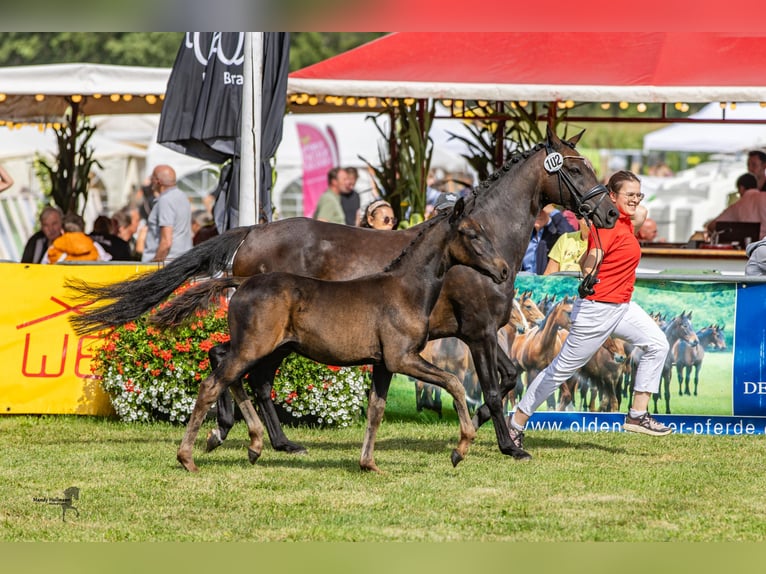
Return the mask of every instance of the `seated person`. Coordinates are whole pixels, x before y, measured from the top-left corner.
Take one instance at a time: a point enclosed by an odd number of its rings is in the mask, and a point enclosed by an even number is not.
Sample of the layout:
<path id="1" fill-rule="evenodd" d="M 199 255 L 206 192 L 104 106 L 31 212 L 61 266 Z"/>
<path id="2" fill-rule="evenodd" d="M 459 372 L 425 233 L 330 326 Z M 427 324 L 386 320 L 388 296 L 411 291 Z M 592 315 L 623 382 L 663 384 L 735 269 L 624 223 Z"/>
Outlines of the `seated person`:
<path id="1" fill-rule="evenodd" d="M 112 258 L 104 249 L 84 233 L 84 221 L 82 217 L 76 214 L 66 214 L 63 220 L 63 229 L 64 233 L 53 241 L 41 263 L 56 263 L 64 261 L 107 261 Z"/>
<path id="2" fill-rule="evenodd" d="M 99 216 L 94 222 L 92 232 L 88 235 L 92 240 L 100 245 L 105 251 L 111 255 L 111 260 L 120 261 L 128 261 L 132 260 L 130 244 L 113 233 L 113 219 L 106 216 Z"/>
<path id="3" fill-rule="evenodd" d="M 560 236 L 565 233 L 575 231 L 574 227 L 569 223 L 564 215 L 552 203 L 543 207 L 535 220 L 529 243 L 523 258 L 520 270 L 540 275 L 544 274 L 548 261 L 548 255 L 551 249 Z"/>
<path id="4" fill-rule="evenodd" d="M 575 231 L 562 234 L 551 249 L 548 255 L 548 263 L 543 274 L 546 275 L 560 271 L 572 271 L 581 272 L 580 262 L 587 248 L 590 229 L 587 221 L 583 218 L 577 218 L 579 229 Z"/>
<path id="5" fill-rule="evenodd" d="M 760 192 L 757 188 L 757 182 L 752 174 L 747 173 L 736 179 L 740 197 L 736 202 L 726 208 L 715 218 L 706 224 L 707 233 L 714 233 L 717 221 L 745 222 L 760 222 L 760 230 L 758 239 L 762 239 L 766 234 L 766 193 Z"/>
<path id="6" fill-rule="evenodd" d="M 44 207 L 39 217 L 40 226 L 40 230 L 33 234 L 26 243 L 22 256 L 21 263 L 41 263 L 46 254 L 51 242 L 62 235 L 62 228 L 63 214 L 60 208 L 50 205 Z"/>
<path id="7" fill-rule="evenodd" d="M 658 232 L 656 222 L 652 219 L 647 217 L 639 228 L 636 234 L 640 243 L 652 243 L 656 241 Z"/>
<path id="8" fill-rule="evenodd" d="M 748 257 L 748 261 L 746 265 L 745 272 L 745 276 L 762 276 L 766 275 L 766 238 L 759 241 L 750 243 L 746 248 L 746 254 Z"/>

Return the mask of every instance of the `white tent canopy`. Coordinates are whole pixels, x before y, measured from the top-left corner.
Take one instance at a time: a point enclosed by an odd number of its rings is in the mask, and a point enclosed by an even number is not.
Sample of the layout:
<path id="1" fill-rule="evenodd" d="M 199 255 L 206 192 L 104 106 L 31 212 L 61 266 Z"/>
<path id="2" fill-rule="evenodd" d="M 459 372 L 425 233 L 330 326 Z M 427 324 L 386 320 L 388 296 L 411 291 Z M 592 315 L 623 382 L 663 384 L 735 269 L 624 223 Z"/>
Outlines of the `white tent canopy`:
<path id="1" fill-rule="evenodd" d="M 697 124 L 682 123 L 671 125 L 649 133 L 644 138 L 644 151 L 674 151 L 685 152 L 738 153 L 752 149 L 766 147 L 766 124 L 723 123 Z M 737 104 L 734 110 L 727 106 L 725 113 L 725 120 L 766 120 L 766 107 L 751 102 Z M 718 103 L 711 103 L 689 117 L 696 119 L 721 119 L 723 111 Z"/>

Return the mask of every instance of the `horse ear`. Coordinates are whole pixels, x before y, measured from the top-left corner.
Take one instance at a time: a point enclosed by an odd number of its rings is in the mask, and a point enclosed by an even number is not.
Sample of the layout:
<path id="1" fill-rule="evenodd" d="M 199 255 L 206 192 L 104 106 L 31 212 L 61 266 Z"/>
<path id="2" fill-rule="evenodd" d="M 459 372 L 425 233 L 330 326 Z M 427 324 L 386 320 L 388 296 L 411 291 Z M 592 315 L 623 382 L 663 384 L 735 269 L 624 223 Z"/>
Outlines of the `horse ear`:
<path id="1" fill-rule="evenodd" d="M 464 197 L 460 197 L 456 202 L 449 220 L 451 224 L 452 223 L 462 216 L 465 206 L 465 201 Z"/>
<path id="2" fill-rule="evenodd" d="M 560 139 L 552 128 L 550 124 L 546 124 L 546 138 L 549 144 L 553 144 L 560 143 Z"/>
<path id="3" fill-rule="evenodd" d="M 568 139 L 567 141 L 573 146 L 575 146 L 579 141 L 586 130 L 584 128 L 582 131 Z"/>

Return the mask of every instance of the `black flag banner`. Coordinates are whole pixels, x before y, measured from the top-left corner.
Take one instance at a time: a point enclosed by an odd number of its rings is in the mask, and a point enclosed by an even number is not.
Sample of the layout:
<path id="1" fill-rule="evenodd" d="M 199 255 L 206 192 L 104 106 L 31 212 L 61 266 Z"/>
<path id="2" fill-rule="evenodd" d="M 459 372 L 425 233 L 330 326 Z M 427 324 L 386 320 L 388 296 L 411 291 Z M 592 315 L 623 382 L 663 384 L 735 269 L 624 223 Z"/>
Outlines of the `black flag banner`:
<path id="1" fill-rule="evenodd" d="M 222 171 L 215 202 L 214 212 L 217 228 L 222 232 L 239 224 L 239 190 L 241 114 L 244 77 L 243 71 L 245 40 L 245 32 L 191 32 L 186 35 L 178 53 L 169 79 L 158 131 L 158 143 L 181 153 L 218 164 L 229 163 Z M 261 137 L 260 180 L 258 187 L 261 211 L 258 215 L 259 220 L 271 220 L 271 202 L 270 198 L 272 175 L 269 160 L 275 153 L 282 136 L 282 120 L 285 108 L 287 77 L 289 62 L 289 33 L 263 33 L 263 73 L 261 78 L 253 78 L 254 85 L 260 82 L 262 89 L 260 130 L 256 130 L 256 137 Z"/>

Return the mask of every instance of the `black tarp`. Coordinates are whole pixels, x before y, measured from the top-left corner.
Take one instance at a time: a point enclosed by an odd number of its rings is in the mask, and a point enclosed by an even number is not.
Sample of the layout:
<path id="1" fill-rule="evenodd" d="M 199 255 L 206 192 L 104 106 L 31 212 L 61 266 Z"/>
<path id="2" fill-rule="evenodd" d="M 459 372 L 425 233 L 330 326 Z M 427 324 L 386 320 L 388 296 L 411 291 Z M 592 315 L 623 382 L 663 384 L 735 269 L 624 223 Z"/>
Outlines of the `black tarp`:
<path id="1" fill-rule="evenodd" d="M 219 232 L 239 225 L 239 200 L 240 140 L 245 33 L 213 33 L 187 33 L 178 53 L 169 79 L 158 131 L 158 143 L 176 151 L 207 161 L 224 165 L 216 195 L 214 214 Z M 272 171 L 268 160 L 274 155 L 282 137 L 282 120 L 284 115 L 289 61 L 289 33 L 263 32 L 263 63 L 262 86 L 259 206 L 258 220 L 271 220 L 271 193 Z"/>

